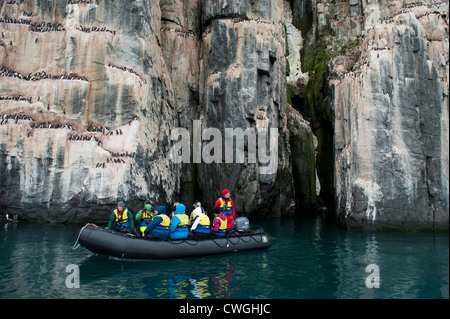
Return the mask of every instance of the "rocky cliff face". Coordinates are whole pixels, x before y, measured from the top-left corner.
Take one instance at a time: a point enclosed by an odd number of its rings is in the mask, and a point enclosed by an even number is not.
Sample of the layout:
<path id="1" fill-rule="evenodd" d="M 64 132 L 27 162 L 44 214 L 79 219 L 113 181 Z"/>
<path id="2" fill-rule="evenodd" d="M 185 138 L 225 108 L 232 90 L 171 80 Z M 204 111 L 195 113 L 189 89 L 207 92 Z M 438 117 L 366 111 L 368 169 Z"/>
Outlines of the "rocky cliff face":
<path id="1" fill-rule="evenodd" d="M 261 1 L 253 2 L 231 1 L 203 1 L 202 17 L 204 32 L 202 42 L 202 51 L 200 101 L 200 116 L 204 126 L 219 128 L 222 133 L 228 128 L 246 130 L 255 134 L 266 129 L 267 136 L 262 139 L 258 136 L 253 142 L 249 139 L 244 145 L 245 156 L 241 165 L 237 157 L 237 141 L 233 150 L 223 150 L 234 158 L 233 163 L 225 162 L 199 166 L 200 187 L 208 201 L 212 202 L 221 189 L 231 186 L 235 193 L 234 199 L 239 210 L 250 212 L 257 210 L 259 214 L 272 215 L 273 211 L 286 213 L 287 208 L 292 204 L 293 190 L 289 156 L 287 152 L 289 142 L 286 129 L 285 58 L 285 34 L 283 10 L 283 1 Z M 273 155 L 275 146 L 277 150 L 276 159 L 267 165 L 274 164 L 278 169 L 267 174 L 262 171 L 260 150 Z M 254 164 L 249 158 L 249 151 L 256 141 L 258 155 Z M 274 128 L 279 137 L 270 136 L 270 128 Z M 271 138 L 275 138 L 276 145 L 271 144 Z"/>
<path id="2" fill-rule="evenodd" d="M 0 1 L 0 117 L 0 202 L 3 210 L 14 211 L 27 217 L 49 220 L 104 220 L 118 200 L 125 200 L 132 210 L 139 209 L 144 202 L 161 203 L 202 201 L 209 211 L 223 188 L 231 189 L 238 213 L 255 216 L 280 216 L 293 214 L 295 208 L 325 206 L 346 224 L 370 228 L 388 224 L 448 225 L 448 3 L 401 1 L 270 0 L 252 1 L 226 0 L 138 0 L 134 1 L 61 0 L 57 1 Z M 180 164 L 172 159 L 178 129 L 185 129 L 189 142 L 188 160 Z M 242 144 L 225 133 L 231 131 L 247 135 Z"/>
<path id="3" fill-rule="evenodd" d="M 176 171 L 168 157 L 170 145 L 170 129 L 176 125 L 175 98 L 160 43 L 161 15 L 160 7 L 152 1 L 65 1 L 1 1 L 1 20 L 0 59 L 2 67 L 0 81 L 2 126 L 0 124 L 0 161 L 2 185 L 0 189 L 0 200 L 4 208 L 30 218 L 42 218 L 48 220 L 104 219 L 107 214 L 104 205 L 111 205 L 121 198 L 128 201 L 131 206 L 134 201 L 156 200 L 171 201 L 177 184 Z"/>
<path id="4" fill-rule="evenodd" d="M 448 87 L 449 79 L 448 2 L 440 3 L 433 2 L 407 3 L 403 6 L 386 1 L 379 4 L 367 4 L 360 6 L 364 16 L 363 32 L 358 39 L 360 52 L 355 58 L 353 66 L 347 68 L 338 60 L 334 60 L 334 73 L 330 82 L 333 92 L 332 108 L 334 112 L 337 210 L 346 220 L 369 228 L 389 224 L 412 226 L 420 224 L 437 225 L 448 225 L 449 200 L 448 175 L 449 164 Z"/>
<path id="5" fill-rule="evenodd" d="M 303 70 L 308 71 L 309 77 L 303 96 L 307 105 L 298 104 L 306 118 L 311 120 L 312 128 L 319 140 L 318 152 L 323 151 L 323 145 L 333 153 L 323 152 L 317 164 L 322 172 L 333 171 L 333 187 L 330 191 L 335 199 L 337 213 L 346 225 L 366 228 L 375 228 L 386 225 L 408 226 L 425 225 L 442 225 L 448 228 L 449 197 L 448 178 L 448 85 L 449 81 L 448 2 L 430 1 L 363 1 L 353 0 L 341 2 L 311 0 L 309 5 L 312 21 L 308 20 L 304 11 L 297 10 L 296 21 L 304 31 L 306 42 L 302 55 Z"/>
<path id="6" fill-rule="evenodd" d="M 285 76 L 285 37 L 283 1 L 274 0 L 251 3 L 236 1 L 114 1 L 60 1 L 51 2 L 29 1 L 1 1 L 1 19 L 0 59 L 2 68 L 0 80 L 1 96 L 0 177 L 3 181 L 0 191 L 2 210 L 14 211 L 25 217 L 49 220 L 103 220 L 117 200 L 125 200 L 130 208 L 137 209 L 145 202 L 166 203 L 181 200 L 188 203 L 198 199 L 211 206 L 224 187 L 232 190 L 239 213 L 278 216 L 293 213 L 294 193 L 286 125 Z M 177 128 L 186 128 L 192 137 L 194 120 L 199 120 L 201 132 L 208 128 L 217 128 L 222 135 L 227 128 L 257 131 L 276 127 L 278 135 L 272 147 L 277 149 L 275 171 L 265 174 L 259 162 L 247 162 L 248 142 L 244 145 L 245 163 L 225 163 L 225 154 L 215 163 L 195 162 L 192 154 L 188 163 L 173 163 L 169 153 L 173 144 L 171 132 Z M 236 158 L 236 146 L 231 155 Z"/>

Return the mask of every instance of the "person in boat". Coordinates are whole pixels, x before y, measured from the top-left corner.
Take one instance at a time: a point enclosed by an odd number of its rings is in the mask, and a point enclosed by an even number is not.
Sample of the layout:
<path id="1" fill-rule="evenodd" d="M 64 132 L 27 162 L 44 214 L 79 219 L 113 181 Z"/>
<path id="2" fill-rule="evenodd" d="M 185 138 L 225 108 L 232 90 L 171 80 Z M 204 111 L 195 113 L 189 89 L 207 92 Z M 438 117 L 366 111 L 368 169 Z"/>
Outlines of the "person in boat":
<path id="1" fill-rule="evenodd" d="M 182 239 L 187 237 L 189 232 L 188 227 L 189 217 L 185 213 L 186 208 L 184 204 L 179 203 L 175 205 L 175 209 L 172 214 L 171 222 L 169 228 L 169 237 L 172 239 Z"/>
<path id="2" fill-rule="evenodd" d="M 140 224 L 140 231 L 142 235 L 143 236 L 144 236 L 144 232 L 147 227 L 152 220 L 154 216 L 154 213 L 151 204 L 145 204 L 144 208 L 140 210 L 140 211 L 136 213 L 136 221 L 141 223 Z"/>
<path id="3" fill-rule="evenodd" d="M 215 217 L 213 221 L 213 226 L 210 230 L 212 235 L 213 234 L 219 236 L 225 236 L 225 232 L 227 228 L 227 217 L 223 213 L 220 207 L 216 206 L 214 209 L 214 215 Z"/>
<path id="4" fill-rule="evenodd" d="M 163 239 L 167 239 L 169 234 L 170 218 L 166 214 L 166 206 L 157 206 L 155 209 L 155 215 L 152 221 L 149 223 L 144 232 L 144 237 L 154 237 Z"/>
<path id="5" fill-rule="evenodd" d="M 202 237 L 210 234 L 210 220 L 203 208 L 200 202 L 196 202 L 193 206 L 194 206 L 194 209 L 190 217 L 191 230 L 192 234 L 196 237 Z"/>
<path id="6" fill-rule="evenodd" d="M 227 221 L 227 228 L 232 229 L 234 225 L 235 213 L 235 209 L 233 200 L 231 199 L 231 195 L 229 190 L 225 188 L 222 192 L 222 196 L 216 201 L 215 206 L 216 207 L 220 207 L 220 208 L 222 212 L 226 217 Z"/>
<path id="7" fill-rule="evenodd" d="M 133 232 L 135 227 L 134 224 L 134 220 L 132 212 L 127 209 L 125 203 L 122 201 L 120 201 L 117 206 L 117 209 L 114 210 L 110 217 L 108 225 L 109 229 L 113 228 L 121 232 Z"/>

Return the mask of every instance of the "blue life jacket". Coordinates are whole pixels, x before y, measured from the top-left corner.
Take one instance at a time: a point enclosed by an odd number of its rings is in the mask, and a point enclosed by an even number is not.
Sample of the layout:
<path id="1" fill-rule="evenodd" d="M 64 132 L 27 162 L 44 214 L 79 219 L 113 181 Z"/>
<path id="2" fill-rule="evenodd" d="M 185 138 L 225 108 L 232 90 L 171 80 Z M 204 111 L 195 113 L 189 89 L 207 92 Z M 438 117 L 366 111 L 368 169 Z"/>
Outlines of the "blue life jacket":
<path id="1" fill-rule="evenodd" d="M 170 218 L 165 214 L 160 214 L 154 217 L 155 224 L 157 221 L 158 225 L 150 230 L 149 233 L 151 236 L 160 238 L 165 239 L 167 238 L 169 234 Z M 160 223 L 159 220 L 160 220 L 162 221 Z"/>

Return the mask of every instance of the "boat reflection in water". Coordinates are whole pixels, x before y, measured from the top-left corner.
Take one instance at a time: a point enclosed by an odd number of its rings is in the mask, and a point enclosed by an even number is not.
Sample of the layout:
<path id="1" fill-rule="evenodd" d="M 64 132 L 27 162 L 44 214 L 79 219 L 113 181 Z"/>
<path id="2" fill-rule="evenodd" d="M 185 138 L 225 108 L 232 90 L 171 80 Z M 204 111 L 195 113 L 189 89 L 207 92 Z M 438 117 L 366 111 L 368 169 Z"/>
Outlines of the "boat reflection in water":
<path id="1" fill-rule="evenodd" d="M 144 288 L 149 295 L 154 295 L 155 298 L 162 299 L 176 299 L 195 298 L 199 299 L 210 298 L 230 298 L 235 290 L 239 290 L 239 286 L 233 288 L 233 268 L 228 268 L 223 272 L 219 272 L 211 276 L 206 276 L 197 278 L 193 278 L 184 274 L 174 274 L 168 278 L 164 278 L 153 287 L 154 282 L 148 286 L 148 290 Z"/>
<path id="2" fill-rule="evenodd" d="M 79 293 L 80 297 L 87 296 L 94 298 L 137 298 L 160 299 L 182 299 L 235 298 L 243 282 L 236 278 L 236 268 L 233 264 L 240 266 L 242 258 L 249 257 L 254 261 L 259 252 L 250 252 L 246 254 L 217 255 L 219 256 L 164 260 L 141 260 L 123 259 L 112 257 L 92 255 L 80 264 L 81 278 Z"/>

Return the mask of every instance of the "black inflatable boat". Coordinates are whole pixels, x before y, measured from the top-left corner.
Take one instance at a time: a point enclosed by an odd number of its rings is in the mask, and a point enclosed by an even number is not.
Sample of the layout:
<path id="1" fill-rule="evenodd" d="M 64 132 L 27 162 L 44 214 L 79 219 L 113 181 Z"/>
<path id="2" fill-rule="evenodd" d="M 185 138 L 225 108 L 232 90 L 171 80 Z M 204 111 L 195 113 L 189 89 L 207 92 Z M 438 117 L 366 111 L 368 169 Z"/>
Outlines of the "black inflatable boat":
<path id="1" fill-rule="evenodd" d="M 99 227 L 93 224 L 88 224 L 81 229 L 78 238 L 79 244 L 96 254 L 108 255 L 120 258 L 139 259 L 161 259 L 182 258 L 238 252 L 270 248 L 269 247 L 277 240 L 263 232 L 234 232 L 234 234 L 223 237 L 213 237 L 201 239 L 192 238 L 182 239 L 166 239 L 168 240 L 144 238 Z"/>

